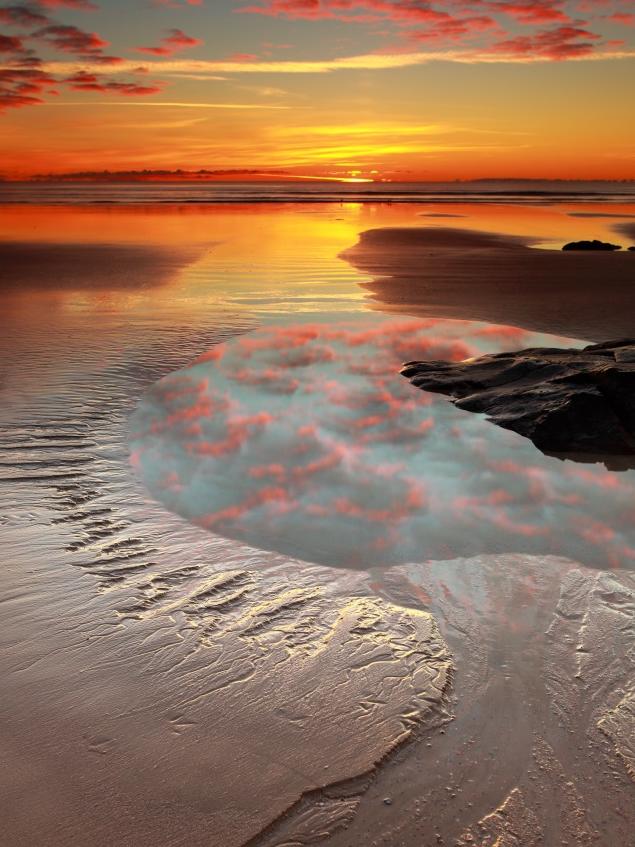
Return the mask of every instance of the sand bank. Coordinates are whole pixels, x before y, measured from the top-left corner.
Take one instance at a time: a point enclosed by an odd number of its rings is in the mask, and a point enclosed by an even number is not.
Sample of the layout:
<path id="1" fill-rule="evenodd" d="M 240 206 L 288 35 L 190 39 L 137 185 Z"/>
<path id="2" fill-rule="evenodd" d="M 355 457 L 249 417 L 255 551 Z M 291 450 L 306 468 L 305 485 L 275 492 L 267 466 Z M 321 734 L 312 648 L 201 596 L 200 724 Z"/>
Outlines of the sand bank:
<path id="1" fill-rule="evenodd" d="M 626 252 L 610 253 L 566 253 L 532 247 L 527 239 L 460 229 L 430 228 L 385 228 L 362 232 L 359 243 L 340 255 L 360 271 L 373 277 L 373 281 L 365 284 L 378 309 L 418 316 L 487 321 L 597 342 L 631 336 L 635 314 L 635 254 Z"/>
<path id="2" fill-rule="evenodd" d="M 47 290 L 107 290 L 118 291 L 158 286 L 169 282 L 179 270 L 201 255 L 202 249 L 142 244 L 56 243 L 0 241 L 0 291 Z"/>

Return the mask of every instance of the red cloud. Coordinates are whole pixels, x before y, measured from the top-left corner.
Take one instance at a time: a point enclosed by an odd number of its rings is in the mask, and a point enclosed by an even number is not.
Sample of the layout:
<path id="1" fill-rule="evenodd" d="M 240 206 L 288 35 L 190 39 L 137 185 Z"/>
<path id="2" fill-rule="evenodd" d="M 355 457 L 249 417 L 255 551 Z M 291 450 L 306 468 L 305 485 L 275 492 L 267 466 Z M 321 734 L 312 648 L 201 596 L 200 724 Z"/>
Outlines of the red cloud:
<path id="1" fill-rule="evenodd" d="M 136 48 L 138 52 L 161 56 L 171 55 L 177 52 L 195 47 L 203 44 L 202 40 L 186 35 L 182 30 L 173 28 L 168 31 L 168 35 L 163 38 L 160 46 L 142 46 Z"/>
<path id="2" fill-rule="evenodd" d="M 0 34 L 0 53 L 21 53 L 24 49 L 22 40 L 16 37 L 11 36 L 7 36 Z"/>
<path id="3" fill-rule="evenodd" d="M 525 56 L 537 56 L 557 60 L 588 54 L 594 50 L 594 41 L 599 40 L 600 36 L 582 28 L 567 26 L 562 26 L 543 30 L 532 36 L 519 36 L 498 42 L 492 49 L 497 52 Z"/>
<path id="4" fill-rule="evenodd" d="M 327 19 L 361 23 L 386 21 L 398 26 L 408 39 L 426 43 L 461 42 L 488 34 L 490 46 L 494 35 L 502 39 L 493 45 L 494 52 L 547 59 L 564 59 L 589 54 L 597 48 L 600 36 L 585 29 L 586 22 L 572 19 L 563 0 L 439 0 L 434 4 L 425 0 L 258 0 L 258 2 L 238 8 L 236 12 L 309 20 Z M 635 23 L 635 14 L 620 11 L 624 5 L 621 0 L 581 0 L 578 6 L 597 16 L 598 5 L 616 12 L 601 16 L 616 23 L 629 25 Z M 560 24 L 552 30 L 536 30 L 537 25 Z M 529 33 L 518 34 L 518 25 L 532 28 Z M 407 27 L 418 27 L 423 24 L 426 28 L 403 31 Z M 510 20 L 516 27 L 515 32 L 508 29 Z M 618 46 L 606 40 L 601 46 Z"/>
<path id="5" fill-rule="evenodd" d="M 197 455 L 219 457 L 236 452 L 253 438 L 255 432 L 264 428 L 274 420 L 273 416 L 266 412 L 259 412 L 252 415 L 228 417 L 226 423 L 226 433 L 222 439 L 212 442 L 200 440 L 187 445 L 190 452 Z"/>
<path id="6" fill-rule="evenodd" d="M 254 61 L 258 59 L 258 55 L 249 53 L 234 53 L 228 57 L 228 61 L 237 62 L 243 62 Z"/>
<path id="7" fill-rule="evenodd" d="M 495 20 L 486 16 L 450 19 L 438 22 L 424 30 L 410 33 L 410 37 L 417 41 L 462 41 L 466 38 L 488 30 L 500 29 Z"/>
<path id="8" fill-rule="evenodd" d="M 180 3 L 179 0 L 153 0 L 153 5 L 158 6 L 163 6 L 171 8 L 182 8 L 182 5 L 201 6 L 203 5 L 203 0 L 183 0 L 183 3 Z"/>
<path id="9" fill-rule="evenodd" d="M 26 50 L 23 37 L 0 35 L 0 53 L 12 55 L 12 60 L 0 70 L 0 111 L 43 103 L 42 95 L 57 93 L 50 87 L 61 81 L 74 90 L 119 94 L 125 96 L 142 96 L 156 94 L 162 89 L 158 83 L 140 85 L 134 82 L 105 80 L 94 73 L 81 71 L 66 79 L 60 80 L 42 71 L 42 60 L 31 50 Z M 0 8 L 0 22 L 25 29 L 37 27 L 27 38 L 37 40 L 56 50 L 71 54 L 92 64 L 112 65 L 123 61 L 120 57 L 107 55 L 103 52 L 109 43 L 96 33 L 85 31 L 76 26 L 57 23 L 41 12 L 41 8 L 50 9 L 70 8 L 89 10 L 97 7 L 86 0 L 44 0 L 33 6 L 18 4 Z M 176 49 L 176 45 L 192 41 L 179 30 L 172 30 L 166 40 Z"/>
<path id="10" fill-rule="evenodd" d="M 477 337 L 493 338 L 504 343 L 509 342 L 515 347 L 523 343 L 525 338 L 529 335 L 528 331 L 517 327 L 493 325 L 489 325 L 473 333 Z"/>
<path id="11" fill-rule="evenodd" d="M 52 9 L 65 8 L 84 10 L 95 10 L 99 8 L 97 5 L 87 0 L 38 0 L 39 5 L 43 7 Z"/>
<path id="12" fill-rule="evenodd" d="M 381 508 L 374 508 L 362 505 L 346 497 L 337 497 L 326 505 L 314 504 L 307 507 L 306 511 L 308 515 L 327 516 L 334 514 L 361 519 L 371 522 L 398 521 L 406 519 L 414 513 L 420 512 L 428 507 L 429 498 L 422 483 L 404 476 L 402 483 L 405 488 L 394 501 Z"/>
<path id="13" fill-rule="evenodd" d="M 40 95 L 56 83 L 55 78 L 39 69 L 37 60 L 26 53 L 22 58 L 6 67 L 0 69 L 0 112 L 7 109 L 35 105 L 43 102 Z"/>
<path id="14" fill-rule="evenodd" d="M 467 0 L 463 3 L 456 0 L 442 0 L 434 5 L 424 0 L 260 0 L 260 3 L 236 9 L 239 12 L 300 19 L 335 19 L 351 22 L 370 22 L 384 19 L 397 23 L 441 22 L 460 19 L 460 15 L 478 10 L 484 10 L 513 17 L 523 22 L 570 21 L 569 17 L 562 11 L 563 0 L 527 0 L 523 2 L 508 2 L 492 0 Z"/>
<path id="15" fill-rule="evenodd" d="M 627 13 L 621 13 L 617 12 L 607 16 L 606 15 L 606 19 L 616 23 L 622 24 L 628 26 L 635 26 L 635 14 Z"/>
<path id="16" fill-rule="evenodd" d="M 36 10 L 26 6 L 17 5 L 0 8 L 0 22 L 9 25 L 24 27 L 44 26 L 50 23 L 49 18 Z"/>
<path id="17" fill-rule="evenodd" d="M 104 81 L 97 75 L 85 72 L 79 72 L 63 81 L 68 84 L 71 89 L 81 91 L 91 91 L 103 93 L 114 93 L 129 96 L 144 96 L 154 94 L 161 91 L 161 86 L 157 85 L 139 85 L 135 83 L 120 82 L 114 81 Z"/>
<path id="18" fill-rule="evenodd" d="M 494 2 L 487 4 L 490 11 L 507 15 L 525 24 L 552 22 L 556 21 L 569 23 L 572 19 L 561 9 L 562 3 L 552 0 L 529 0 L 529 2 Z"/>
<path id="19" fill-rule="evenodd" d="M 52 24 L 37 31 L 32 36 L 44 41 L 56 50 L 87 56 L 99 52 L 110 43 L 93 32 L 87 32 L 71 25 Z"/>
<path id="20" fill-rule="evenodd" d="M 229 377 L 232 381 L 248 385 L 260 386 L 264 390 L 270 391 L 276 394 L 293 394 L 300 386 L 300 381 L 287 375 L 281 368 L 272 367 L 265 370 L 251 370 L 244 368 L 234 371 Z"/>
<path id="21" fill-rule="evenodd" d="M 394 20 L 438 20 L 448 17 L 447 13 L 432 9 L 429 3 L 423 2 L 412 3 L 407 0 L 262 0 L 262 4 L 248 6 L 237 9 L 238 12 L 287 17 L 293 19 L 335 19 L 347 22 L 373 22 L 386 18 Z"/>

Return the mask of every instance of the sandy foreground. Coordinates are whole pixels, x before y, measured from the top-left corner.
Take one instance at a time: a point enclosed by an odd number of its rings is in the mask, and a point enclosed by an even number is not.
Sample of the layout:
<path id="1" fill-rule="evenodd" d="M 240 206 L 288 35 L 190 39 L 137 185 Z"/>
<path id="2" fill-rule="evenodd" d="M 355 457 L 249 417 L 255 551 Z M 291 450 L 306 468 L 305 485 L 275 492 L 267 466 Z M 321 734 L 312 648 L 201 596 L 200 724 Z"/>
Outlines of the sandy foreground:
<path id="1" fill-rule="evenodd" d="M 2 839 L 7 845 L 281 847 L 310 844 L 424 847 L 431 845 L 633 845 L 635 760 L 635 581 L 631 572 L 592 570 L 562 559 L 507 554 L 401 566 L 380 574 L 332 570 L 251 549 L 197 530 L 148 500 L 127 462 L 127 419 L 140 394 L 154 381 L 212 344 L 249 328 L 242 317 L 138 325 L 133 337 L 115 316 L 94 325 L 81 310 L 42 314 L 9 297 L 0 416 L 0 523 L 2 527 L 0 699 Z M 576 312 L 558 317 L 558 328 L 528 302 L 498 304 L 495 297 L 475 317 L 595 338 L 585 299 Z M 353 258 L 366 271 L 393 278 L 403 297 L 390 294 L 388 280 L 373 284 L 373 291 L 400 309 L 412 271 L 389 245 L 375 244 Z M 601 329 L 617 335 L 623 311 L 612 302 Z M 452 308 L 466 316 L 476 300 L 464 303 L 465 285 Z M 629 303 L 625 283 L 615 283 L 625 306 Z"/>

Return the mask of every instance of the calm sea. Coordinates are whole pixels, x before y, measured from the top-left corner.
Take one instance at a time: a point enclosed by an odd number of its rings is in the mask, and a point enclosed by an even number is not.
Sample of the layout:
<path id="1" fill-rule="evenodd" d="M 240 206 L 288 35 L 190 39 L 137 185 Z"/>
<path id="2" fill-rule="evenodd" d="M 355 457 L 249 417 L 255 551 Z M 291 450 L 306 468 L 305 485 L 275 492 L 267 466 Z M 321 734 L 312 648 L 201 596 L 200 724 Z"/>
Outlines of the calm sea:
<path id="1" fill-rule="evenodd" d="M 635 197 L 635 181 L 614 182 L 598 181 L 541 181 L 484 180 L 475 182 L 389 183 L 283 182 L 231 182 L 148 182 L 112 183 L 59 181 L 55 182 L 0 182 L 0 203 L 39 204 L 197 204 L 275 202 L 369 202 L 414 203 L 423 201 L 441 203 L 462 200 L 476 203 L 498 201 L 523 203 L 580 200 L 624 201 Z"/>

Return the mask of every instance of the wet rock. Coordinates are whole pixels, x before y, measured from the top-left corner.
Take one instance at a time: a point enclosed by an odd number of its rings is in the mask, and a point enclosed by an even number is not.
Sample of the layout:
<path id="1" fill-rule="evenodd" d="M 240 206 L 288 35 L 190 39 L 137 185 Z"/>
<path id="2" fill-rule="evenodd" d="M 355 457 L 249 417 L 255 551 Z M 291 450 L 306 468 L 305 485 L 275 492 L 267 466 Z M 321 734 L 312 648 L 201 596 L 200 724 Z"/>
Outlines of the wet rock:
<path id="1" fill-rule="evenodd" d="M 607 242 L 603 242 L 594 238 L 594 240 L 584 240 L 565 244 L 562 248 L 563 251 L 614 251 L 622 249 L 621 245 L 617 245 Z"/>
<path id="2" fill-rule="evenodd" d="M 608 456 L 635 456 L 635 338 L 591 345 L 583 349 L 539 348 L 484 356 L 458 363 L 442 361 L 410 362 L 400 372 L 418 388 L 452 397 L 457 408 L 486 414 L 491 422 L 531 439 L 540 450 L 586 460 Z"/>

